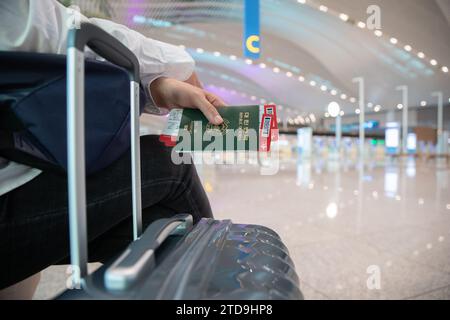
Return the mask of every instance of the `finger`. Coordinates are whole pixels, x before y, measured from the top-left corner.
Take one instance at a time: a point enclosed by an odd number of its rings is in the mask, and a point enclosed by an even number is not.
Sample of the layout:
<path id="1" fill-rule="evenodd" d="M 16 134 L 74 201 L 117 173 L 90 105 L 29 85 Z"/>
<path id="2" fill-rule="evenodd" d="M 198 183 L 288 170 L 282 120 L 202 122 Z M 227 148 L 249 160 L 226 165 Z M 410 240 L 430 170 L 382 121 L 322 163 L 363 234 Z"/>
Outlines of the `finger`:
<path id="1" fill-rule="evenodd" d="M 221 107 L 226 106 L 226 103 L 218 96 L 212 93 L 205 91 L 204 91 L 207 99 L 213 106 L 217 107 Z"/>
<path id="2" fill-rule="evenodd" d="M 217 110 L 206 98 L 207 97 L 203 97 L 198 99 L 196 104 L 197 106 L 211 123 L 218 125 L 222 123 L 223 121 L 222 117 L 220 115 Z"/>

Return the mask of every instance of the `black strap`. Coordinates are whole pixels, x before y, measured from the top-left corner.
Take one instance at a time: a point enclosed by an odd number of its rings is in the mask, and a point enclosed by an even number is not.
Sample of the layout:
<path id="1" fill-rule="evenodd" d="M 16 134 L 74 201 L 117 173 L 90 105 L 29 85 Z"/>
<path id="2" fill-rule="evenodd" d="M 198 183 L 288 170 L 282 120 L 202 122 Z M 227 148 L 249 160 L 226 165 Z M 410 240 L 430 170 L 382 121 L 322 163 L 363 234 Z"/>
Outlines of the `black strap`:
<path id="1" fill-rule="evenodd" d="M 14 144 L 14 140 L 13 133 L 5 131 L 0 131 L 0 157 L 22 164 L 45 171 L 51 172 L 60 175 L 66 175 L 65 170 L 59 166 L 35 157 L 22 151 L 15 148 Z"/>
<path id="2" fill-rule="evenodd" d="M 0 93 L 0 130 L 9 131 L 20 131 L 24 129 L 23 124 L 20 122 L 11 109 L 11 107 L 7 101 L 1 100 L 2 98 Z"/>

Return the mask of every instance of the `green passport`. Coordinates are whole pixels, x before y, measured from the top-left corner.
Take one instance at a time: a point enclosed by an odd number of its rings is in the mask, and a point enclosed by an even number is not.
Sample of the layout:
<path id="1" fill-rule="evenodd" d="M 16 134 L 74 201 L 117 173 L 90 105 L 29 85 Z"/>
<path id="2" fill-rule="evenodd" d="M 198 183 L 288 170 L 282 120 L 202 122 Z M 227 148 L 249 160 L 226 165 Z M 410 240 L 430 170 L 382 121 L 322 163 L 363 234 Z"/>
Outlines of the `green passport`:
<path id="1" fill-rule="evenodd" d="M 217 108 L 224 121 L 221 125 L 215 125 L 209 122 L 200 110 L 196 109 L 175 109 L 170 112 L 168 121 L 165 129 L 162 134 L 162 137 L 176 139 L 176 144 L 179 151 L 255 151 L 259 150 L 259 137 L 261 121 L 264 110 L 264 106 L 255 105 L 251 106 L 232 106 Z"/>

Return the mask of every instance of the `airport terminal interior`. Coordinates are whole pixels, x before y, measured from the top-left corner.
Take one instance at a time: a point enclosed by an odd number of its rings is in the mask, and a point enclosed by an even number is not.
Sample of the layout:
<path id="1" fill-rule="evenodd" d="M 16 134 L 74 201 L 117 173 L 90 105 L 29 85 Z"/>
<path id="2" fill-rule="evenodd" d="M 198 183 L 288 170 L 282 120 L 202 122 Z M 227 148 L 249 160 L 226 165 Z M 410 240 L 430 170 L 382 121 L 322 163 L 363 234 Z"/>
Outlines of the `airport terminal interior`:
<path id="1" fill-rule="evenodd" d="M 292 255 L 305 299 L 450 299 L 450 73 L 450 0 L 260 0 L 260 36 L 250 44 L 244 40 L 244 0 L 116 0 L 74 0 L 61 2 L 78 6 L 86 16 L 106 18 L 125 25 L 149 37 L 185 48 L 196 61 L 196 70 L 204 88 L 220 96 L 231 106 L 276 104 L 279 136 L 272 149 L 278 153 L 277 173 L 263 175 L 257 161 L 242 163 L 211 163 L 198 156 L 197 169 L 212 206 L 215 217 L 240 223 L 261 224 L 274 229 L 282 238 Z M 66 266 L 53 266 L 44 271 L 34 299 L 48 299 L 65 288 Z M 246 49 L 258 56 L 246 55 Z"/>

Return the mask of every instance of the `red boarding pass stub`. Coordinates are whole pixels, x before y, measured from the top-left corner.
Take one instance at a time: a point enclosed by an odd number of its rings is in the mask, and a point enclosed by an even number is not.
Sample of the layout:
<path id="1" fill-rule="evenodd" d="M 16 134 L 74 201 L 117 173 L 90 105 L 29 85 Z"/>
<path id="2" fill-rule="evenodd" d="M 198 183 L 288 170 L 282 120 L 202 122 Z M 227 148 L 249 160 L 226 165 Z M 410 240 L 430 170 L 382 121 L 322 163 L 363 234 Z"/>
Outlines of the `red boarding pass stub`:
<path id="1" fill-rule="evenodd" d="M 174 147 L 176 145 L 177 141 L 177 137 L 173 136 L 165 135 L 161 134 L 163 135 L 160 135 L 159 140 L 161 142 L 167 147 Z"/>
<path id="2" fill-rule="evenodd" d="M 163 143 L 168 147 L 173 147 L 176 145 L 178 137 L 180 126 L 181 119 L 183 114 L 183 110 L 181 109 L 173 109 L 170 113 L 168 119 L 166 127 L 160 136 L 159 141 Z"/>
<path id="3" fill-rule="evenodd" d="M 271 139 L 271 133 L 272 129 L 271 129 L 274 116 L 270 114 L 264 114 L 262 117 L 261 122 L 259 140 L 259 151 L 262 152 L 268 152 L 270 151 Z"/>
<path id="4" fill-rule="evenodd" d="M 273 115 L 273 120 L 271 126 L 271 141 L 278 141 L 278 125 L 276 105 L 265 105 L 264 108 L 264 114 Z"/>

